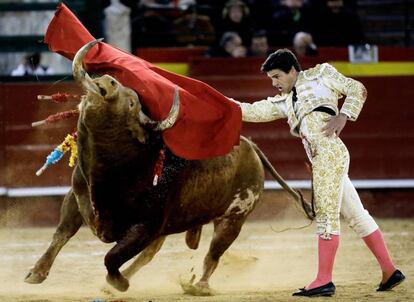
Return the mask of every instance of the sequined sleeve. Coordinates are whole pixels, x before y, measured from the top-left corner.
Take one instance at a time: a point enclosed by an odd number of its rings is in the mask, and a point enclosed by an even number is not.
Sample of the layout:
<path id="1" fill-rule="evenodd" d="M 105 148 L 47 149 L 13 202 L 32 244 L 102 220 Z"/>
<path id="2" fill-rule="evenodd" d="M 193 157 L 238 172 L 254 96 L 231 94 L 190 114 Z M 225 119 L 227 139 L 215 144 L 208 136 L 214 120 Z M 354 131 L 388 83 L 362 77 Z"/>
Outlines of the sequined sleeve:
<path id="1" fill-rule="evenodd" d="M 340 73 L 332 66 L 328 64 L 323 64 L 326 65 L 323 72 L 323 78 L 326 84 L 331 88 L 339 92 L 340 94 L 345 95 L 345 100 L 340 112 L 348 116 L 348 120 L 354 121 L 357 119 L 361 111 L 367 96 L 367 91 L 363 84 L 360 82 L 351 78 L 346 77 Z"/>
<path id="2" fill-rule="evenodd" d="M 287 98 L 284 96 L 278 96 L 274 97 L 269 97 L 266 99 L 252 103 L 239 103 L 242 110 L 242 120 L 248 122 L 267 122 L 286 117 L 286 112 L 285 105 L 286 107 L 284 100 Z"/>

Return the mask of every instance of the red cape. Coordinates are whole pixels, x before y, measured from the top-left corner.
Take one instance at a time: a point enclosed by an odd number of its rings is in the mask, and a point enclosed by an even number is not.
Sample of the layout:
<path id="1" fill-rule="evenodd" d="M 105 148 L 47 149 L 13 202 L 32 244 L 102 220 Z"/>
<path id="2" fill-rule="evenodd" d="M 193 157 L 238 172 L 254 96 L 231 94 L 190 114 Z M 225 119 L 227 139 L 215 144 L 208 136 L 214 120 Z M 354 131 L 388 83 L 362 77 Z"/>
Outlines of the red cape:
<path id="1" fill-rule="evenodd" d="M 105 43 L 100 42 L 88 52 L 84 62 L 87 70 L 95 73 L 112 75 L 124 85 L 133 89 L 137 92 L 148 115 L 155 120 L 161 120 L 167 116 L 171 108 L 175 86 L 179 85 L 180 103 L 180 109 L 178 119 L 173 127 L 163 132 L 164 141 L 174 154 L 187 159 L 205 159 L 226 154 L 231 151 L 234 145 L 239 144 L 239 137 L 242 123 L 241 116 L 241 111 L 238 105 L 230 101 L 220 93 L 208 85 L 200 81 L 172 73 L 157 67 L 148 62 Z M 47 29 L 45 40 L 51 50 L 60 54 L 71 60 L 83 45 L 95 39 L 68 8 L 61 3 Z"/>

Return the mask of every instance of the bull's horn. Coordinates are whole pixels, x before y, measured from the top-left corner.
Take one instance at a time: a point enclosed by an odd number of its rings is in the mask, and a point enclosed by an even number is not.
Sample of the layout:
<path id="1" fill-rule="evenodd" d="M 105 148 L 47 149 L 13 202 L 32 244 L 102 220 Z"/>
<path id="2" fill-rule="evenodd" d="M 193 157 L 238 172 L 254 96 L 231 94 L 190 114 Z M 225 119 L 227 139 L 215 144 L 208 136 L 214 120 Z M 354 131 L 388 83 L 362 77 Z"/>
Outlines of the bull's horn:
<path id="1" fill-rule="evenodd" d="M 98 39 L 90 42 L 81 47 L 76 54 L 73 60 L 72 67 L 72 71 L 74 78 L 78 84 L 84 88 L 86 90 L 97 90 L 97 88 L 88 74 L 85 70 L 83 66 L 83 60 L 89 50 L 90 49 L 99 42 L 103 40 L 104 39 Z"/>
<path id="2" fill-rule="evenodd" d="M 141 111 L 140 111 L 139 115 L 140 123 L 143 125 L 152 125 L 156 131 L 162 131 L 172 127 L 176 121 L 178 116 L 179 110 L 179 102 L 180 104 L 179 95 L 179 89 L 177 85 L 175 88 L 173 103 L 170 111 L 168 116 L 163 120 L 159 122 L 154 121 L 147 116 Z"/>

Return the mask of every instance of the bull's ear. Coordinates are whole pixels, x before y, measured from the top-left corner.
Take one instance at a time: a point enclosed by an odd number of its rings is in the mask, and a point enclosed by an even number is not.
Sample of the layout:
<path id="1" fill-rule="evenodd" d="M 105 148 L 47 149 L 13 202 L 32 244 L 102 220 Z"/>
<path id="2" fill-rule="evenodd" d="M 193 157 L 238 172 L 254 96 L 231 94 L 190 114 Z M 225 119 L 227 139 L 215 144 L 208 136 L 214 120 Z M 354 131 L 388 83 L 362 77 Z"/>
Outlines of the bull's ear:
<path id="1" fill-rule="evenodd" d="M 145 144 L 148 137 L 148 133 L 137 123 L 130 126 L 130 129 L 134 137 L 137 138 L 140 143 Z"/>

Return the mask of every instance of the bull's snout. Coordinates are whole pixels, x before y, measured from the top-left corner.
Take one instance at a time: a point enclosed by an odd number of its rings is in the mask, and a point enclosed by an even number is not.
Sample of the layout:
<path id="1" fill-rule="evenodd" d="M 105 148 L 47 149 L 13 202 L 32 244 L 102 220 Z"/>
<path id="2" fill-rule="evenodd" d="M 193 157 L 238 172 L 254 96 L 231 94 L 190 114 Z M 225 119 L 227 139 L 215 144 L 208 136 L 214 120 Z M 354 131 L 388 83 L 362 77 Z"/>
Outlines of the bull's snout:
<path id="1" fill-rule="evenodd" d="M 98 86 L 99 91 L 101 95 L 101 96 L 105 97 L 107 94 L 107 90 L 98 84 L 97 86 Z"/>
<path id="2" fill-rule="evenodd" d="M 97 91 L 105 100 L 109 101 L 117 99 L 119 95 L 120 85 L 112 76 L 108 75 L 103 75 L 103 76 L 94 80 L 94 82 L 97 87 Z"/>

